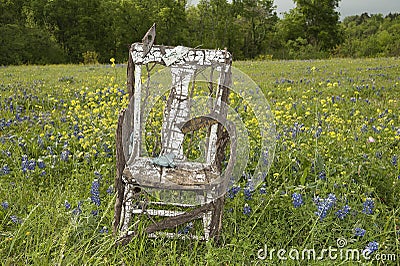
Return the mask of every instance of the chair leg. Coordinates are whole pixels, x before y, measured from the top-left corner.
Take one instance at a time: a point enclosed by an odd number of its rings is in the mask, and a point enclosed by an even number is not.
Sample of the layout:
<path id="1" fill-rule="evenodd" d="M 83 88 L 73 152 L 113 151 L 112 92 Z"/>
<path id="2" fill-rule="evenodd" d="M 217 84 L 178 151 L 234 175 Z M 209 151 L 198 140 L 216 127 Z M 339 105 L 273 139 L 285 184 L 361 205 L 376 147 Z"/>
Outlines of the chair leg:
<path id="1" fill-rule="evenodd" d="M 126 162 L 125 157 L 123 152 L 122 135 L 122 126 L 125 114 L 125 109 L 120 112 L 118 119 L 118 122 L 116 132 L 116 170 L 117 170 L 115 178 L 115 190 L 117 191 L 117 195 L 116 202 L 114 208 L 115 212 L 114 213 L 114 217 L 113 232 L 115 236 L 120 226 L 121 218 L 122 207 L 124 198 L 124 192 L 125 188 L 122 179 L 122 174 L 125 167 Z"/>
<path id="2" fill-rule="evenodd" d="M 210 223 L 210 237 L 213 238 L 217 241 L 219 240 L 220 235 L 222 227 L 222 222 L 224 207 L 224 197 L 220 197 L 214 201 L 214 206 Z"/>
<path id="3" fill-rule="evenodd" d="M 205 213 L 204 214 L 202 218 L 203 218 L 204 238 L 207 242 L 208 241 L 210 237 L 210 231 L 211 227 L 212 215 L 213 211 L 208 211 Z"/>
<path id="4" fill-rule="evenodd" d="M 129 226 L 131 220 L 132 206 L 133 193 L 131 189 L 130 190 L 130 185 L 127 185 L 126 188 L 124 195 L 122 210 L 121 219 L 121 233 L 124 234 L 128 234 Z"/>

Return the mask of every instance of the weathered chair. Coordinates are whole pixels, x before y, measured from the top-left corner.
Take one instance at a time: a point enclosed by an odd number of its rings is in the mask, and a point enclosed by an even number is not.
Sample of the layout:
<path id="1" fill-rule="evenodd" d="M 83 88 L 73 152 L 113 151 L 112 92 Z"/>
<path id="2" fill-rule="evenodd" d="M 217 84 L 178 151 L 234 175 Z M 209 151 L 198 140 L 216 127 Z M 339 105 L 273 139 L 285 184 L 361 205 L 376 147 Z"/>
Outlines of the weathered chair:
<path id="1" fill-rule="evenodd" d="M 129 60 L 127 73 L 130 104 L 119 116 L 116 138 L 117 148 L 117 173 L 115 183 L 117 191 L 117 198 L 115 206 L 114 232 L 120 234 L 122 243 L 128 242 L 138 231 L 134 217 L 146 217 L 152 222 L 143 230 L 152 238 L 161 234 L 167 237 L 180 237 L 188 235 L 177 234 L 176 228 L 201 217 L 204 231 L 202 236 L 189 235 L 191 237 L 207 240 L 211 237 L 218 237 L 221 228 L 224 198 L 235 161 L 236 144 L 235 137 L 235 128 L 227 119 L 227 104 L 231 79 L 231 54 L 225 50 L 190 49 L 185 47 L 170 47 L 154 45 L 155 32 L 154 25 L 140 43 L 132 44 L 129 53 Z M 157 108 L 157 102 L 164 103 L 159 154 L 148 155 L 146 147 L 146 121 L 152 109 Z M 185 134 L 197 130 L 203 127 L 209 128 L 206 131 L 204 159 L 200 161 L 188 161 L 185 151 Z M 199 75 L 206 79 L 207 95 L 196 95 L 196 79 Z M 167 66 L 167 70 L 158 70 L 151 76 L 150 71 L 156 65 Z M 147 71 L 147 81 L 143 83 L 141 74 L 145 66 Z M 165 217 L 160 220 L 152 216 Z M 166 90 L 169 94 L 166 98 Z"/>

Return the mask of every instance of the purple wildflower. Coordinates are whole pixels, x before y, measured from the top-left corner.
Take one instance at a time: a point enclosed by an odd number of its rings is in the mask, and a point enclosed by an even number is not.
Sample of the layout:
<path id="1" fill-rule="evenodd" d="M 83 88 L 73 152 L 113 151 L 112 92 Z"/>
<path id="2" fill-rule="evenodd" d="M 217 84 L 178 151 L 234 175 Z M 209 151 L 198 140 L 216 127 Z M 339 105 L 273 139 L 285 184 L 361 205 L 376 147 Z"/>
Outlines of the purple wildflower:
<path id="1" fill-rule="evenodd" d="M 69 160 L 70 151 L 69 150 L 66 150 L 62 151 L 62 152 L 60 156 L 62 161 L 66 161 L 65 162 Z"/>
<path id="2" fill-rule="evenodd" d="M 106 189 L 107 194 L 111 195 L 112 194 L 114 193 L 114 189 L 112 185 L 111 184 L 107 190 Z"/>
<path id="3" fill-rule="evenodd" d="M 0 171 L 0 175 L 6 175 L 10 173 L 11 171 L 11 170 L 8 165 L 4 165 Z"/>
<path id="4" fill-rule="evenodd" d="M 229 189 L 228 193 L 228 197 L 232 199 L 234 198 L 236 194 L 240 191 L 241 188 L 238 186 L 233 186 L 233 187 Z"/>
<path id="5" fill-rule="evenodd" d="M 356 229 L 355 227 L 355 236 L 359 236 L 361 237 L 365 235 L 366 231 L 365 229 L 357 227 Z"/>
<path id="6" fill-rule="evenodd" d="M 102 174 L 97 171 L 94 172 L 94 173 L 96 177 L 100 180 L 102 178 Z"/>
<path id="7" fill-rule="evenodd" d="M 339 219 L 343 220 L 349 212 L 350 211 L 350 207 L 347 205 L 346 205 L 343 207 L 344 208 L 339 210 L 335 213 L 336 215 Z"/>
<path id="8" fill-rule="evenodd" d="M 365 249 L 362 252 L 362 253 L 364 256 L 368 256 L 374 252 L 374 251 L 378 250 L 379 246 L 378 242 L 374 241 L 370 242 L 369 242 Z"/>
<path id="9" fill-rule="evenodd" d="M 103 226 L 100 230 L 99 232 L 102 234 L 107 234 L 108 232 L 108 228 L 105 226 Z"/>
<path id="10" fill-rule="evenodd" d="M 90 190 L 91 196 L 91 200 L 96 206 L 100 206 L 101 202 L 100 197 L 100 191 L 99 193 L 100 184 L 98 180 L 96 178 L 92 183 L 91 189 Z"/>
<path id="11" fill-rule="evenodd" d="M 252 198 L 252 191 L 250 187 L 246 187 L 244 190 L 245 199 L 247 200 L 251 200 Z"/>
<path id="12" fill-rule="evenodd" d="M 321 171 L 321 173 L 320 171 L 318 175 L 319 179 L 324 180 L 326 179 L 326 174 L 324 170 Z"/>
<path id="13" fill-rule="evenodd" d="M 44 169 L 45 168 L 45 164 L 43 160 L 42 159 L 38 159 L 37 164 L 40 169 Z"/>
<path id="14" fill-rule="evenodd" d="M 191 222 L 189 222 L 186 226 L 178 231 L 178 234 L 188 234 L 190 230 L 193 226 L 193 223 Z"/>
<path id="15" fill-rule="evenodd" d="M 301 194 L 297 193 L 293 193 L 292 195 L 293 205 L 296 209 L 297 208 L 304 204 L 303 199 Z"/>
<path id="16" fill-rule="evenodd" d="M 362 212 L 366 214 L 373 214 L 374 204 L 374 203 L 373 199 L 369 198 L 367 198 L 365 202 L 363 204 L 363 208 Z"/>
<path id="17" fill-rule="evenodd" d="M 248 215 L 251 213 L 251 207 L 247 204 L 246 203 L 243 210 L 243 214 Z"/>
<path id="18" fill-rule="evenodd" d="M 1 206 L 4 207 L 2 208 L 6 210 L 7 208 L 8 210 L 9 204 L 7 201 L 5 201 L 1 203 Z"/>
<path id="19" fill-rule="evenodd" d="M 78 203 L 78 205 L 72 212 L 73 215 L 80 215 L 78 214 L 82 213 L 81 207 L 82 203 L 80 200 Z"/>
<path id="20" fill-rule="evenodd" d="M 317 205 L 318 212 L 317 210 L 315 213 L 319 217 L 321 221 L 327 216 L 329 210 L 333 207 L 336 202 L 336 196 L 332 193 L 330 193 L 326 199 L 321 199 L 318 197 L 314 199 L 314 201 Z"/>
<path id="21" fill-rule="evenodd" d="M 33 158 L 31 161 L 30 159 L 27 163 L 27 169 L 32 171 L 35 170 L 36 164 L 35 160 Z"/>
<path id="22" fill-rule="evenodd" d="M 21 168 L 24 173 L 27 171 L 28 167 L 28 160 L 27 155 L 23 155 L 21 161 Z"/>
<path id="23" fill-rule="evenodd" d="M 10 218 L 13 223 L 22 223 L 22 222 L 17 216 L 13 215 L 11 215 Z"/>

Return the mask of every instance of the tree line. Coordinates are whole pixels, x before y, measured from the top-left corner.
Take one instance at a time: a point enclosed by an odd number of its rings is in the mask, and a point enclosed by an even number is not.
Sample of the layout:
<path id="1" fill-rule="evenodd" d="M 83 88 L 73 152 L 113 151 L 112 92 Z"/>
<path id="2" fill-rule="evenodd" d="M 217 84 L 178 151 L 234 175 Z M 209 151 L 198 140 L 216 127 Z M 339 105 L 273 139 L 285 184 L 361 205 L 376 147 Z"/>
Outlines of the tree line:
<path id="1" fill-rule="evenodd" d="M 226 48 L 233 53 L 235 59 L 262 59 L 266 58 L 291 59 L 324 58 L 335 56 L 352 57 L 400 56 L 400 14 L 376 15 L 363 14 L 345 18 L 341 23 L 337 9 L 341 0 L 294 0 L 296 7 L 284 14 L 283 18 L 278 17 L 274 0 L 201 0 L 196 6 L 188 4 L 188 0 L 4 0 L 0 0 L 0 48 L 0 65 L 19 64 L 34 64 L 95 62 L 106 63 L 113 56 L 117 62 L 126 62 L 128 47 L 132 42 L 140 41 L 147 30 L 153 23 L 157 23 L 157 44 L 210 48 Z"/>

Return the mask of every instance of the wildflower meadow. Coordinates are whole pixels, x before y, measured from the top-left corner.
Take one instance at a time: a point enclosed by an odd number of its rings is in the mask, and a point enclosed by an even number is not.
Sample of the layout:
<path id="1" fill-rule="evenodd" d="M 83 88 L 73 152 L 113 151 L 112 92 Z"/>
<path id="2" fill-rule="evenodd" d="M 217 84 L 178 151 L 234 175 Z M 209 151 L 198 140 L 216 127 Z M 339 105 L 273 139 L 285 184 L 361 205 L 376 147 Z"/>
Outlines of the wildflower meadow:
<path id="1" fill-rule="evenodd" d="M 126 88 L 126 65 L 111 60 L 109 65 L 78 65 L 12 66 L 0 68 L 0 256 L 2 265 L 197 265 L 267 264 L 308 265 L 352 264 L 361 262 L 369 265 L 398 263 L 400 255 L 400 58 L 378 58 L 374 59 L 342 59 L 295 61 L 235 61 L 234 66 L 248 75 L 260 86 L 273 111 L 276 128 L 276 145 L 274 161 L 262 184 L 254 189 L 244 176 L 242 181 L 233 185 L 226 194 L 222 234 L 219 241 L 202 242 L 198 240 L 157 238 L 151 239 L 141 232 L 126 246 L 117 245 L 112 228 L 115 193 L 114 189 L 115 165 L 115 132 L 118 114 L 129 103 Z M 177 232 L 183 235 L 195 230 L 191 223 Z M 246 106 L 240 106 L 242 113 L 251 112 Z"/>

